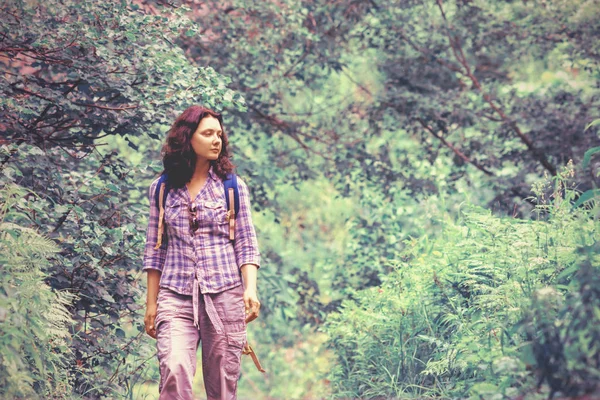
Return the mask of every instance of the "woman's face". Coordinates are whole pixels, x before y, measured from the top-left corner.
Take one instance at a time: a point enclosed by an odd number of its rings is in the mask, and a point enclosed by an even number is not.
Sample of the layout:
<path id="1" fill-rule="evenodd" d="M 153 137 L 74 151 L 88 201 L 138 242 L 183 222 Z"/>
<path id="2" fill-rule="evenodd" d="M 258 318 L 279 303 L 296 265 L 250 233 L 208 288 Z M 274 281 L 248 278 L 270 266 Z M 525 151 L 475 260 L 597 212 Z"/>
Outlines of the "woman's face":
<path id="1" fill-rule="evenodd" d="M 197 129 L 192 136 L 191 141 L 191 145 L 199 160 L 209 160 L 207 161 L 217 160 L 221 151 L 222 143 L 222 132 L 219 120 L 209 115 L 201 120 Z"/>

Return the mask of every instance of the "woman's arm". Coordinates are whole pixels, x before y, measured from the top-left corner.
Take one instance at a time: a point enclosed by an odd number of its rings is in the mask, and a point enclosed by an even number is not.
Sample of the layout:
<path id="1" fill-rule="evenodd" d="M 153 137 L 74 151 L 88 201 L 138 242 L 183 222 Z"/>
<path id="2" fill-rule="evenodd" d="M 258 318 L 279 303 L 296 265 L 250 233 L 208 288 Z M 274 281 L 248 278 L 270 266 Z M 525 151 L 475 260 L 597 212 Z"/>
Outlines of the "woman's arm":
<path id="1" fill-rule="evenodd" d="M 237 263 L 240 267 L 245 286 L 244 295 L 244 300 L 246 311 L 246 323 L 258 318 L 260 306 L 257 295 L 257 271 L 260 265 L 260 255 L 255 230 L 252 222 L 249 191 L 247 186 L 238 176 L 239 202 L 239 212 L 236 218 L 235 229 L 235 239 L 234 246 Z"/>
<path id="2" fill-rule="evenodd" d="M 165 244 L 158 249 L 154 249 L 158 238 L 158 230 L 159 214 L 158 205 L 156 201 L 155 195 L 158 184 L 158 179 L 151 184 L 148 195 L 150 204 L 150 211 L 149 215 L 143 264 L 143 269 L 147 274 L 147 289 L 146 312 L 144 319 L 145 330 L 151 337 L 156 338 L 156 331 L 155 322 L 157 307 L 157 299 L 160 280 L 167 252 Z"/>
<path id="3" fill-rule="evenodd" d="M 237 265 L 241 267 L 247 264 L 253 264 L 258 268 L 260 265 L 260 255 L 255 231 L 252 220 L 249 193 L 247 185 L 238 177 L 239 203 L 239 211 L 236 217 L 235 224 L 235 235 L 234 248 Z"/>
<path id="4" fill-rule="evenodd" d="M 258 267 L 253 264 L 244 264 L 241 268 L 241 270 L 245 288 L 243 297 L 246 311 L 246 324 L 259 317 L 260 303 L 257 297 L 257 273 Z"/>
<path id="5" fill-rule="evenodd" d="M 143 260 L 143 271 L 155 270 L 163 272 L 162 271 L 166 257 L 167 250 L 165 242 L 160 248 L 156 249 L 155 248 L 158 239 L 159 209 L 155 195 L 158 188 L 159 179 L 156 179 L 150 186 L 148 193 L 148 195 L 150 206 L 147 230 L 146 233 L 146 242 Z"/>
<path id="6" fill-rule="evenodd" d="M 147 334 L 156 339 L 156 329 L 155 322 L 157 311 L 157 301 L 161 272 L 157 270 L 147 270 L 147 288 L 146 311 L 144 321 Z"/>

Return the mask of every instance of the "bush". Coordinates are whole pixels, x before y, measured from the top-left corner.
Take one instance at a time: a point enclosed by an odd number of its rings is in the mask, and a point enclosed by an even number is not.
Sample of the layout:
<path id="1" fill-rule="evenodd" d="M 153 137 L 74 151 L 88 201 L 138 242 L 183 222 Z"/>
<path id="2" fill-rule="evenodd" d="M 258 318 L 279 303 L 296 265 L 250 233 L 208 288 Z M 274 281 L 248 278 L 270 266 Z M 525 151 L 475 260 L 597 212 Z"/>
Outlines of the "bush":
<path id="1" fill-rule="evenodd" d="M 539 382 L 547 382 L 552 394 L 559 392 L 571 396 L 575 396 L 596 391 L 600 380 L 600 276 L 598 255 L 600 248 L 596 245 L 579 248 L 580 260 L 575 271 L 565 270 L 562 275 L 573 281 L 567 286 L 573 289 L 567 291 L 549 287 L 538 290 L 534 293 L 530 308 L 525 310 L 524 328 L 531 343 L 528 351 L 535 364 Z"/>
<path id="2" fill-rule="evenodd" d="M 65 306 L 71 302 L 71 296 L 62 292 L 55 292 L 43 282 L 46 276 L 41 269 L 48 264 L 48 258 L 60 250 L 55 244 L 32 229 L 17 225 L 25 216 L 18 211 L 17 201 L 28 192 L 14 185 L 4 187 L 0 192 L 0 264 L 4 267 L 0 279 L 0 397 L 9 399 L 28 398 L 70 398 L 71 386 L 67 376 L 65 367 L 71 356 L 68 345 L 70 334 L 68 329 L 72 322 L 70 313 Z"/>
<path id="3" fill-rule="evenodd" d="M 570 394 L 593 390 L 589 382 L 598 381 L 598 340 L 600 300 L 597 294 L 597 272 L 589 246 L 594 245 L 598 223 L 591 209 L 573 210 L 571 206 L 576 193 L 565 185 L 569 174 L 558 177 L 550 202 L 542 201 L 542 187 L 538 188 L 537 221 L 493 216 L 489 210 L 464 205 L 459 219 L 453 220 L 447 215 L 438 214 L 439 234 L 434 237 L 409 238 L 393 272 L 384 278 L 381 287 L 358 292 L 353 301 L 346 301 L 340 312 L 329 318 L 325 330 L 330 336 L 329 344 L 336 354 L 339 363 L 330 375 L 335 398 L 371 398 L 444 397 L 503 398 L 513 396 L 534 386 L 536 382 L 549 384 L 551 390 Z"/>

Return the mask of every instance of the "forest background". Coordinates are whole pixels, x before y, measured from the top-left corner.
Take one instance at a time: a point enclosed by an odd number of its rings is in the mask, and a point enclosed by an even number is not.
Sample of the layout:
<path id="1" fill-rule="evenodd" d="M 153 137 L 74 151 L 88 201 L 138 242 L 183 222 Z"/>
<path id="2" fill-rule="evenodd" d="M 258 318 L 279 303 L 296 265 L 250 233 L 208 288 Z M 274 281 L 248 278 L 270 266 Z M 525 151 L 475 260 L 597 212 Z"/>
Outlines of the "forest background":
<path id="1" fill-rule="evenodd" d="M 160 147 L 171 122 L 187 106 L 200 103 L 223 111 L 238 173 L 249 183 L 263 261 L 259 276 L 259 293 L 263 306 L 260 319 L 249 326 L 249 337 L 268 372 L 263 375 L 244 357 L 239 397 L 251 399 L 383 398 L 528 398 L 580 396 L 597 391 L 600 378 L 600 287 L 597 207 L 600 83 L 600 0 L 413 0 L 143 1 L 7 0 L 0 9 L 0 266 L 0 398 L 157 399 L 157 365 L 153 340 L 143 333 L 145 277 L 140 271 L 148 211 L 147 187 L 161 170 Z M 204 397 L 200 378 L 195 387 L 199 399 Z"/>

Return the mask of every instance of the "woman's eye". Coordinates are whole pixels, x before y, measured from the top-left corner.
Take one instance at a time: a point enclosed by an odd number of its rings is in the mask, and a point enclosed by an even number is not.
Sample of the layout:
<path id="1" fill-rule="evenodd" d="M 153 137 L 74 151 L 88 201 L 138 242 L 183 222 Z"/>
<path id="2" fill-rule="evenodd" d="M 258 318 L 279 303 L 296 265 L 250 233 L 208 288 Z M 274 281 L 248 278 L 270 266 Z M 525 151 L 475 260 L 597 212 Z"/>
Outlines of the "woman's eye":
<path id="1" fill-rule="evenodd" d="M 204 131 L 203 136 L 208 137 L 212 137 L 214 133 L 209 131 L 210 132 L 205 132 Z M 217 133 L 217 137 L 220 139 L 222 138 L 222 134 L 221 133 Z"/>

